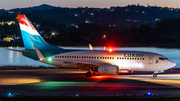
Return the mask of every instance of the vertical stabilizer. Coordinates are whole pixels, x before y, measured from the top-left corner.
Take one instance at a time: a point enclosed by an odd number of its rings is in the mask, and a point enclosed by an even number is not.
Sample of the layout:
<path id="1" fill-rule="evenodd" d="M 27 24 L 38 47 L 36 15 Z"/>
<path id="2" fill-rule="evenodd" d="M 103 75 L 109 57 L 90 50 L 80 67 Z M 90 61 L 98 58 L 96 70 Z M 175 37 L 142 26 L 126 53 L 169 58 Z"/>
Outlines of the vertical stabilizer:
<path id="1" fill-rule="evenodd" d="M 19 24 L 23 40 L 24 46 L 26 50 L 35 50 L 34 47 L 35 46 L 39 48 L 37 49 L 59 49 L 58 47 L 51 45 L 46 42 L 45 41 L 37 31 L 31 23 L 24 14 L 18 14 L 18 16 Z"/>

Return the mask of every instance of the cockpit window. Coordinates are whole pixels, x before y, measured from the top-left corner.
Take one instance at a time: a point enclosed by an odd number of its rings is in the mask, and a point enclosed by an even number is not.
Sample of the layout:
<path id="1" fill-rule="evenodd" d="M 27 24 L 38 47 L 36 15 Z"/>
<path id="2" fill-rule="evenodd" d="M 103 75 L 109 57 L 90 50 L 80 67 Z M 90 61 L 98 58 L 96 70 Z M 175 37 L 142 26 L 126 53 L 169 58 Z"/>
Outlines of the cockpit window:
<path id="1" fill-rule="evenodd" d="M 160 60 L 168 60 L 168 58 L 166 57 L 159 57 Z"/>

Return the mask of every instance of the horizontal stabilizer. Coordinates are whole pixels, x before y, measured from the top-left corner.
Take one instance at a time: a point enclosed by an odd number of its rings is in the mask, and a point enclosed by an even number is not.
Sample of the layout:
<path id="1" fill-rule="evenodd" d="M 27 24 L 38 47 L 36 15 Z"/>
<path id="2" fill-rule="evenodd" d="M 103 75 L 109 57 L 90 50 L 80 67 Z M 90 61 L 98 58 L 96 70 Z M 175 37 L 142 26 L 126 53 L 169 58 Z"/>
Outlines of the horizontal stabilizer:
<path id="1" fill-rule="evenodd" d="M 35 54 L 35 52 L 30 51 L 18 50 L 14 49 L 4 48 L 5 49 L 14 51 L 26 53 L 33 54 Z"/>

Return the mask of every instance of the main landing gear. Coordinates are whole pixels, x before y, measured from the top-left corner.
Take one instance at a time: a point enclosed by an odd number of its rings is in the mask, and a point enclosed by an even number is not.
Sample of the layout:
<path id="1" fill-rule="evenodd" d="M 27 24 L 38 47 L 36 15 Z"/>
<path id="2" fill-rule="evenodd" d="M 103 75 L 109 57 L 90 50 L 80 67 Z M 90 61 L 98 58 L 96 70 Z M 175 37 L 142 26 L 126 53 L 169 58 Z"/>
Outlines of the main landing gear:
<path id="1" fill-rule="evenodd" d="M 97 73 L 94 68 L 90 68 L 88 72 L 86 74 L 87 77 L 91 77 L 92 75 L 96 75 Z"/>
<path id="2" fill-rule="evenodd" d="M 153 73 L 153 77 L 156 78 L 157 77 L 157 73 Z"/>
<path id="3" fill-rule="evenodd" d="M 91 72 L 87 72 L 86 75 L 87 77 L 91 77 L 92 76 Z"/>

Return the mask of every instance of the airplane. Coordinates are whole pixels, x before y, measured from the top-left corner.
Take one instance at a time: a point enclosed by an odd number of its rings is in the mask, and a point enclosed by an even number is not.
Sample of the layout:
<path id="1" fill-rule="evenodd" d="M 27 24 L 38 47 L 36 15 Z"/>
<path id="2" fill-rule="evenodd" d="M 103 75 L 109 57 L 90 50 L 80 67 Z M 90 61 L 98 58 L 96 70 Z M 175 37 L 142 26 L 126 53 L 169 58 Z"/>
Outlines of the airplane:
<path id="1" fill-rule="evenodd" d="M 91 77 L 91 76 L 96 74 L 97 73 L 101 75 L 105 74 L 112 75 L 118 75 L 120 71 L 149 71 L 154 72 L 153 75 L 154 78 L 157 77 L 157 73 L 161 73 L 165 70 L 169 69 L 175 66 L 177 64 L 175 63 L 164 56 L 156 53 L 139 51 L 120 51 L 110 50 L 112 51 L 106 50 L 81 50 L 65 49 L 55 46 L 49 44 L 44 40 L 24 14 L 18 14 L 17 17 L 18 15 L 19 24 L 25 49 L 25 50 L 8 49 L 11 50 L 21 52 L 25 56 L 34 60 L 52 65 L 61 67 L 80 68 L 78 69 L 88 68 L 88 72 L 86 74 L 87 77 Z"/>

